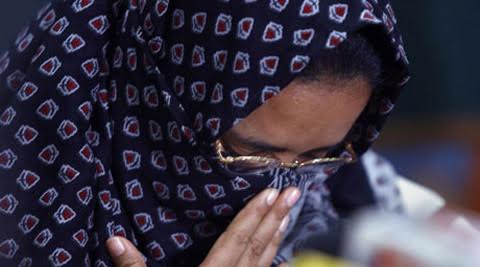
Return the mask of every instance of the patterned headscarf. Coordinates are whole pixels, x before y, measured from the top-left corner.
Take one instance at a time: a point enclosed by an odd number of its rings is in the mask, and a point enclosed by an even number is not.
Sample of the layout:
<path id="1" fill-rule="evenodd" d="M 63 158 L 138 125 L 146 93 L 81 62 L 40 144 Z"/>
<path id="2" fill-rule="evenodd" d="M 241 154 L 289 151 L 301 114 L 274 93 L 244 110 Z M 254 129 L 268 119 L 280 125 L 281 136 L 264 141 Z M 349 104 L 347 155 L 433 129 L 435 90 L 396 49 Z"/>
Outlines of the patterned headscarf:
<path id="1" fill-rule="evenodd" d="M 303 183 L 301 179 L 291 183 L 279 182 L 279 172 L 270 176 L 228 176 L 213 159 L 211 143 L 236 123 L 286 87 L 310 62 L 321 59 L 326 50 L 333 49 L 354 32 L 363 30 L 382 58 L 382 87 L 374 101 L 370 102 L 349 134 L 357 153 L 364 153 L 375 139 L 401 88 L 407 80 L 407 61 L 391 5 L 385 0 L 221 0 L 203 1 L 181 0 L 63 0 L 47 5 L 0 58 L 0 265 L 5 266 L 112 266 L 104 241 L 112 235 L 124 236 L 133 241 L 146 258 L 148 266 L 193 266 L 198 264 L 233 217 L 251 197 L 268 186 L 282 188 L 291 184 Z"/>

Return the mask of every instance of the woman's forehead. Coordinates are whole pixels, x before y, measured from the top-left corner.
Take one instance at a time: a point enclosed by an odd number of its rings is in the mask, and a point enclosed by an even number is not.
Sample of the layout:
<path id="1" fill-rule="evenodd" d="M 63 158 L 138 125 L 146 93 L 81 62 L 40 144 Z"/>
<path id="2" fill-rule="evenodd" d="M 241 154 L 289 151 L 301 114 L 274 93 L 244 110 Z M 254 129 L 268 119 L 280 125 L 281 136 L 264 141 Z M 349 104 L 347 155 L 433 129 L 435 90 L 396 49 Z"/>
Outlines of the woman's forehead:
<path id="1" fill-rule="evenodd" d="M 364 108 L 370 96 L 371 89 L 366 81 L 361 79 L 333 84 L 320 84 L 292 83 L 279 94 L 268 101 L 231 129 L 238 135 L 246 137 L 254 137 L 258 139 L 267 140 L 272 144 L 286 147 L 320 145 L 330 145 L 340 142 Z M 320 87 L 329 86 L 328 90 Z"/>

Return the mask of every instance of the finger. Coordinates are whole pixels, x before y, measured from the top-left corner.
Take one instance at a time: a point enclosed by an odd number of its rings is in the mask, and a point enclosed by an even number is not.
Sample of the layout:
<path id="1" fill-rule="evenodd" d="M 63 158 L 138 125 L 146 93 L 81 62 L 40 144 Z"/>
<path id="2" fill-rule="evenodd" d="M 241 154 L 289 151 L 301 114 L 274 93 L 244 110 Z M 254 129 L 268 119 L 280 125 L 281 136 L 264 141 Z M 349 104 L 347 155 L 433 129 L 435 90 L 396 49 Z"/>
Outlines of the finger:
<path id="1" fill-rule="evenodd" d="M 260 260 L 258 266 L 263 267 L 270 267 L 284 237 L 284 234 L 286 229 L 288 225 L 289 219 L 288 214 L 283 220 L 280 226 L 278 231 L 275 234 L 271 242 L 270 242 L 260 258 Z"/>
<path id="2" fill-rule="evenodd" d="M 278 190 L 274 189 L 267 189 L 250 200 L 247 204 L 236 216 L 225 231 L 219 238 L 214 245 L 205 259 L 201 266 L 235 266 L 239 259 L 242 255 L 249 241 L 251 236 L 257 228 L 260 223 L 275 201 L 278 196 Z"/>
<path id="3" fill-rule="evenodd" d="M 278 266 L 280 267 L 289 267 L 290 265 L 286 263 L 282 263 L 282 264 Z"/>
<path id="4" fill-rule="evenodd" d="M 115 267 L 146 267 L 142 254 L 135 248 L 131 242 L 124 238 L 118 236 L 110 238 L 106 241 L 106 245 L 113 260 Z"/>
<path id="5" fill-rule="evenodd" d="M 239 266 L 257 266 L 259 261 L 267 246 L 269 244 L 280 227 L 284 218 L 288 218 L 288 214 L 292 206 L 296 203 L 300 196 L 300 192 L 297 188 L 291 187 L 285 190 L 276 201 L 273 207 L 264 218 L 250 239 L 246 249 L 239 262 Z M 283 226 L 286 228 L 285 222 Z"/>

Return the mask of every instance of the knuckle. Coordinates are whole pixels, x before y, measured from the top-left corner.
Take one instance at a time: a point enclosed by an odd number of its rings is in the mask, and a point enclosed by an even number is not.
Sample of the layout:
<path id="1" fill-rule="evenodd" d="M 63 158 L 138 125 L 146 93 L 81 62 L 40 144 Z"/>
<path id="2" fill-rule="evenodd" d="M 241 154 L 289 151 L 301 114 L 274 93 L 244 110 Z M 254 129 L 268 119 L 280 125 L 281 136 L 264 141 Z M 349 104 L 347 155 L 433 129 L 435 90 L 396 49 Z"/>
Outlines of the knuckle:
<path id="1" fill-rule="evenodd" d="M 250 252 L 248 253 L 251 258 L 251 260 L 255 260 L 260 258 L 264 251 L 266 246 L 266 244 L 264 241 L 254 237 L 250 240 L 249 249 Z"/>
<path id="2" fill-rule="evenodd" d="M 146 266 L 145 263 L 141 257 L 137 257 L 130 255 L 128 255 L 126 256 L 120 260 L 120 267 L 144 267 Z"/>
<path id="3" fill-rule="evenodd" d="M 272 210 L 272 214 L 270 219 L 272 223 L 272 225 L 279 225 L 285 216 L 288 214 L 289 210 L 286 210 L 282 208 L 279 208 Z"/>
<path id="4" fill-rule="evenodd" d="M 229 231 L 231 232 L 226 235 L 233 239 L 235 243 L 241 246 L 244 246 L 248 244 L 250 239 L 249 235 L 245 233 L 242 231 Z"/>

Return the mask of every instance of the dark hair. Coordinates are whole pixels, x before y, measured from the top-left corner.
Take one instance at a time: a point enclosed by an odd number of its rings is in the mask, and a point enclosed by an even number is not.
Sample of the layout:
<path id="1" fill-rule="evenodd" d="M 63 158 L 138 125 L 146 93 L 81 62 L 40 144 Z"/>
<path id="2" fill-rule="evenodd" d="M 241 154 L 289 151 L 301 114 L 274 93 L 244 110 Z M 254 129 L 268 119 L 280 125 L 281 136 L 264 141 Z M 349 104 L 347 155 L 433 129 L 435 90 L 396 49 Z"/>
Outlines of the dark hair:
<path id="1" fill-rule="evenodd" d="M 360 76 L 367 78 L 370 84 L 373 89 L 377 88 L 381 81 L 381 61 L 380 57 L 376 52 L 374 48 L 366 38 L 361 33 L 353 33 L 344 41 L 340 45 L 333 49 L 325 51 L 318 60 L 311 62 L 299 76 L 299 80 L 304 82 L 317 81 L 325 81 L 325 79 L 331 80 L 332 78 L 336 81 L 348 80 L 356 78 Z"/>

